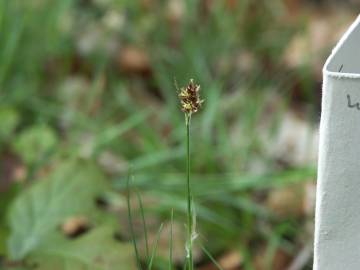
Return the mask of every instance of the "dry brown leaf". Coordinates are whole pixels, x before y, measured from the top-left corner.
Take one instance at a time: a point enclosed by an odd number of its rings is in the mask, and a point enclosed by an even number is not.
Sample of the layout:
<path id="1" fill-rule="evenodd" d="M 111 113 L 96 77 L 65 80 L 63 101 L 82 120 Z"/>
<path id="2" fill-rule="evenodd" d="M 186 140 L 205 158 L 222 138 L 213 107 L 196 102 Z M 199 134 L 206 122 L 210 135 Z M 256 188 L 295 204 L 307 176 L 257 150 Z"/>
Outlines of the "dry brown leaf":
<path id="1" fill-rule="evenodd" d="M 23 182 L 26 177 L 27 173 L 27 169 L 25 166 L 17 156 L 11 153 L 6 153 L 1 157 L 0 168 L 0 192 L 5 192 L 10 186 L 12 182 L 16 181 L 21 182 L 22 180 Z"/>
<path id="2" fill-rule="evenodd" d="M 259 249 L 259 253 L 255 256 L 255 262 L 254 260 L 255 268 L 257 270 L 266 270 L 270 269 L 279 270 L 284 270 L 288 267 L 292 260 L 292 257 L 290 256 L 282 250 L 281 249 L 277 249 L 274 255 L 270 268 L 268 267 L 266 259 L 267 257 L 265 253 L 266 249 L 265 246 Z"/>
<path id="3" fill-rule="evenodd" d="M 222 266 L 224 270 L 230 270 L 239 269 L 239 268 L 243 263 L 244 258 L 243 257 L 240 253 L 241 252 L 237 251 L 233 250 L 226 253 L 219 258 L 218 263 Z"/>
<path id="4" fill-rule="evenodd" d="M 121 49 L 118 56 L 118 64 L 121 70 L 127 73 L 140 74 L 146 74 L 150 73 L 151 70 L 150 61 L 148 54 L 142 49 L 136 47 L 130 46 Z"/>
<path id="5" fill-rule="evenodd" d="M 184 15 L 184 11 L 185 9 L 184 5 L 184 1 L 180 0 L 170 0 L 167 5 L 166 16 L 169 22 L 173 24 L 176 24 L 180 22 Z"/>
<path id="6" fill-rule="evenodd" d="M 77 216 L 79 217 L 72 217 L 68 219 L 62 224 L 61 229 L 63 233 L 67 236 L 71 237 L 75 237 L 83 232 L 84 232 L 88 230 L 90 226 L 87 218 L 82 216 Z"/>
<path id="7" fill-rule="evenodd" d="M 293 185 L 288 187 L 278 188 L 271 191 L 270 192 L 266 202 L 267 207 L 277 215 L 281 217 L 299 217 L 303 216 L 305 211 L 304 207 L 305 195 L 304 184 L 299 184 L 297 185 Z"/>

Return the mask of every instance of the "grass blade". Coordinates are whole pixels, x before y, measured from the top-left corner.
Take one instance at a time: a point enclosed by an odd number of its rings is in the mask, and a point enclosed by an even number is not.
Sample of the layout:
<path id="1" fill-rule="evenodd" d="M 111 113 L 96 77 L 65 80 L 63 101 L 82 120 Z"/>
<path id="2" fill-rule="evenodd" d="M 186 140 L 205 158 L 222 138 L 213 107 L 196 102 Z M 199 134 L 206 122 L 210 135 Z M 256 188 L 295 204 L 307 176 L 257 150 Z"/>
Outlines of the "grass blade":
<path id="1" fill-rule="evenodd" d="M 174 215 L 174 211 L 172 208 L 171 215 L 170 231 L 169 248 L 169 270 L 172 270 L 173 266 L 173 223 Z"/>
<path id="2" fill-rule="evenodd" d="M 187 264 L 188 266 L 187 261 L 187 259 L 184 264 L 182 269 L 185 270 L 187 270 Z"/>
<path id="3" fill-rule="evenodd" d="M 135 115 L 129 117 L 121 123 L 116 125 L 108 126 L 104 126 L 103 129 L 105 129 L 101 132 L 99 134 L 95 139 L 94 148 L 94 153 L 96 154 L 100 153 L 100 152 L 114 141 L 116 140 L 125 133 L 140 124 L 145 121 L 148 115 L 148 111 L 142 111 L 144 112 L 140 112 Z"/>
<path id="4" fill-rule="evenodd" d="M 158 244 L 160 237 L 163 227 L 164 224 L 162 223 L 157 233 L 156 239 L 154 245 L 148 267 L 148 270 L 151 270 L 152 268 L 153 262 L 157 249 Z"/>
<path id="5" fill-rule="evenodd" d="M 207 249 L 201 244 L 200 243 L 201 248 L 203 251 L 208 257 L 216 267 L 220 270 L 224 270 L 215 259 Z"/>
<path id="6" fill-rule="evenodd" d="M 136 192 L 138 201 L 140 208 L 141 215 L 143 227 L 144 235 L 145 239 L 146 257 L 146 261 L 149 262 L 149 245 L 148 240 L 147 227 L 145 219 L 143 204 L 141 197 L 139 193 L 140 192 Z"/>
<path id="7" fill-rule="evenodd" d="M 139 254 L 136 240 L 134 231 L 132 215 L 130 197 L 130 187 L 131 175 L 131 171 L 129 171 L 129 173 L 127 181 L 127 198 L 128 216 L 129 224 L 132 241 L 133 243 L 136 260 L 137 262 L 138 270 L 141 270 L 141 262 Z"/>

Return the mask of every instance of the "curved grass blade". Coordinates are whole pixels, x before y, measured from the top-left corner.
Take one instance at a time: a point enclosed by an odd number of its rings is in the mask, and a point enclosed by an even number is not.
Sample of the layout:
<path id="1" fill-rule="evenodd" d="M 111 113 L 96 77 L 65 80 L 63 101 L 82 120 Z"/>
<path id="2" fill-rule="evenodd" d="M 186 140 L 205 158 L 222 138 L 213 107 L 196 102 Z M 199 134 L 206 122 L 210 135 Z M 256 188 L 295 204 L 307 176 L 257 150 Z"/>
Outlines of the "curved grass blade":
<path id="1" fill-rule="evenodd" d="M 162 223 L 157 233 L 156 239 L 154 245 L 148 267 L 148 270 L 151 270 L 152 268 L 154 258 L 157 250 L 158 244 L 162 230 L 163 230 L 163 226 L 164 224 Z"/>
<path id="2" fill-rule="evenodd" d="M 216 267 L 220 270 L 224 270 L 220 265 L 211 254 L 201 243 L 200 246 L 203 251 L 208 257 Z"/>

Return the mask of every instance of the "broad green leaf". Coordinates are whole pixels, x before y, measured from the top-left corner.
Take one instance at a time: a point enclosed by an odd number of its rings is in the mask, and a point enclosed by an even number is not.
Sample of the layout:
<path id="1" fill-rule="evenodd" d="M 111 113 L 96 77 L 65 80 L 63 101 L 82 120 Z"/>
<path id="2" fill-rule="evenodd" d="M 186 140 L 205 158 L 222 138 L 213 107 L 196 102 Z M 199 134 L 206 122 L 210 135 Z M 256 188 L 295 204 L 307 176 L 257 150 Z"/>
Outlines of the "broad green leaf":
<path id="1" fill-rule="evenodd" d="M 16 110 L 10 107 L 4 107 L 0 108 L 0 142 L 9 138 L 15 129 L 19 122 L 20 121 L 20 117 Z"/>
<path id="2" fill-rule="evenodd" d="M 19 191 L 20 187 L 18 183 L 12 183 L 12 184 L 6 191 L 0 192 L 0 257 L 2 256 L 6 256 L 7 254 L 7 249 L 6 240 L 8 239 L 9 235 L 9 229 L 6 223 L 6 219 L 7 209 L 8 206 L 15 197 Z"/>
<path id="3" fill-rule="evenodd" d="M 14 143 L 14 149 L 18 155 L 20 155 L 23 160 L 27 163 L 31 163 L 36 162 L 45 157 L 52 148 L 56 145 L 58 140 L 54 131 L 50 127 L 43 125 L 37 125 L 39 126 L 34 126 L 27 129 L 22 132 L 16 139 Z"/>
<path id="4" fill-rule="evenodd" d="M 11 259 L 22 259 L 31 252 L 37 249 L 52 234 L 57 231 L 58 227 L 68 218 L 77 215 L 93 215 L 96 213 L 95 204 L 95 198 L 104 192 L 106 187 L 102 174 L 97 170 L 95 166 L 84 162 L 74 162 L 61 165 L 45 180 L 40 180 L 30 188 L 18 196 L 10 207 L 8 219 L 11 231 L 11 233 L 8 243 L 9 255 Z"/>
<path id="5" fill-rule="evenodd" d="M 116 270 L 120 269 L 125 270 L 135 269 L 131 244 L 123 244 L 116 241 L 111 228 L 103 226 L 92 230 L 83 236 L 73 240 L 65 238 L 58 234 L 48 238 L 46 243 L 44 243 L 40 246 L 30 255 L 29 260 L 30 264 L 38 265 L 37 270 L 78 270 L 82 269 L 93 270 Z"/>
<path id="6" fill-rule="evenodd" d="M 4 256 L 6 253 L 6 240 L 8 236 L 8 228 L 7 228 L 1 224 L 0 225 L 0 256 Z M 0 268 L 1 270 L 1 266 Z"/>

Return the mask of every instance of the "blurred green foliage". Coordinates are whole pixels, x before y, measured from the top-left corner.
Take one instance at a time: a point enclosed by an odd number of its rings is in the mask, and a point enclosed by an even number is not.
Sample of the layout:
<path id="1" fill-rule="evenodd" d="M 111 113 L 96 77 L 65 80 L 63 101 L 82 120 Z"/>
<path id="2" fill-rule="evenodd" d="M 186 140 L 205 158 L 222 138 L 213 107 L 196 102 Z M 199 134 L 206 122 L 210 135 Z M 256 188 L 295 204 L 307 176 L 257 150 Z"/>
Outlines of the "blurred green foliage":
<path id="1" fill-rule="evenodd" d="M 1 242 L 0 251 L 4 258 L 36 263 L 42 269 L 79 269 L 80 265 L 90 266 L 99 255 L 104 257 L 103 263 L 127 264 L 130 250 L 126 240 L 116 244 L 109 236 L 114 229 L 114 221 L 101 222 L 79 239 L 70 240 L 59 234 L 58 228 L 66 218 L 79 214 L 91 217 L 96 196 L 109 191 L 121 201 L 128 169 L 131 163 L 135 177 L 133 185 L 145 195 L 156 199 L 154 203 L 146 205 L 148 212 L 156 215 L 157 220 L 168 220 L 171 209 L 175 209 L 175 219 L 180 223 L 186 212 L 184 196 L 184 145 L 185 129 L 183 115 L 179 110 L 174 78 L 183 86 L 191 77 L 201 84 L 205 105 L 201 113 L 193 118 L 192 150 L 193 178 L 201 238 L 215 255 L 233 247 L 243 254 L 245 269 L 253 269 L 254 242 L 269 243 L 267 251 L 270 264 L 274 249 L 281 247 L 291 254 L 296 253 L 297 247 L 293 240 L 303 225 L 304 220 L 280 219 L 274 215 L 256 198 L 271 188 L 311 179 L 314 175 L 313 168 L 283 168 L 268 156 L 262 138 L 264 130 L 259 127 L 265 115 L 269 125 L 268 132 L 276 128 L 281 115 L 287 108 L 293 81 L 304 70 L 287 70 L 280 59 L 288 43 L 301 26 L 284 22 L 285 11 L 281 1 L 214 1 L 211 5 L 204 1 L 200 1 L 48 0 L 0 0 L 0 159 L 4 162 L 15 155 L 16 165 L 25 171 L 25 182 L 13 183 L 14 177 L 0 173 L 3 183 L 11 182 L 2 193 L 11 195 L 1 206 L 0 240 L 8 238 L 7 246 Z M 261 174 L 249 171 L 254 160 L 261 160 L 266 170 Z M 268 101 L 277 96 L 282 96 L 278 105 L 268 114 Z M 301 75 L 305 92 L 313 82 Z M 99 181 L 108 186 L 106 191 L 98 187 Z M 62 165 L 70 160 L 78 160 L 67 167 Z M 112 220 L 114 213 L 102 213 Z M 67 268 L 59 266 L 65 259 Z M 18 187 L 9 192 L 9 185 Z M 95 267 L 90 269 L 119 269 Z M 126 215 L 121 215 L 120 220 L 126 220 Z M 91 245 L 96 247 L 92 250 L 86 250 Z M 7 210 L 9 215 L 8 222 L 5 217 Z M 125 230 L 119 224 L 117 230 Z"/>
<path id="2" fill-rule="evenodd" d="M 95 199 L 105 191 L 106 185 L 102 174 L 89 164 L 82 162 L 78 163 L 69 162 L 60 166 L 45 180 L 40 180 L 29 189 L 21 193 L 12 204 L 9 213 L 9 224 L 11 228 L 11 234 L 9 240 L 9 257 L 14 260 L 29 258 L 26 262 L 29 266 L 35 264 L 41 267 L 36 269 L 64 269 L 65 264 L 67 269 L 80 269 L 84 267 L 88 269 L 118 269 L 118 264 L 123 264 L 132 270 L 132 254 L 129 246 L 118 244 L 113 238 L 114 231 L 109 222 L 105 223 L 101 213 L 96 212 Z M 75 241 L 69 240 L 58 231 L 58 226 L 68 218 L 80 215 L 91 217 L 91 225 L 95 227 L 89 233 Z"/>

